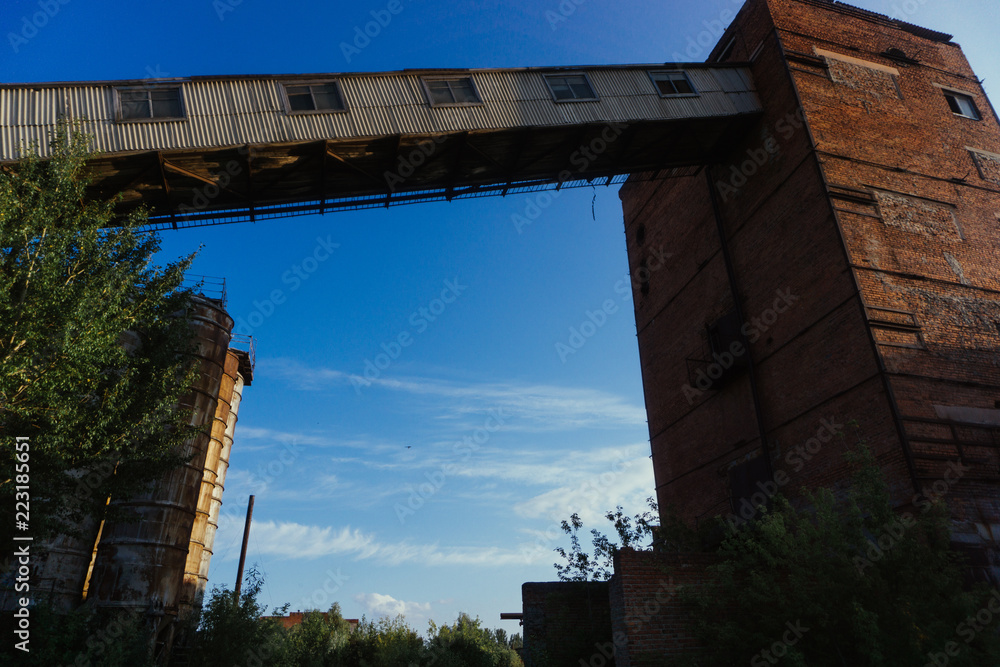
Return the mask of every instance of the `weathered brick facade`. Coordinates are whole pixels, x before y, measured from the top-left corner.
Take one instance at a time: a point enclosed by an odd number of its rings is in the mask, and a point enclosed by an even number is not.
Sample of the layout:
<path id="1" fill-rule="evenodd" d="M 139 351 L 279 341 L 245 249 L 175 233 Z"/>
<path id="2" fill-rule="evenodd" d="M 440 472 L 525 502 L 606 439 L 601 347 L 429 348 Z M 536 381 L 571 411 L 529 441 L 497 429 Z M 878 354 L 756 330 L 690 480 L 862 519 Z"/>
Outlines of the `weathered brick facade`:
<path id="1" fill-rule="evenodd" d="M 974 575 L 1000 584 L 1000 123 L 959 46 L 946 35 L 827 0 L 748 0 L 708 60 L 748 62 L 765 111 L 756 126 L 717 163 L 630 181 L 621 190 L 630 267 L 636 277 L 633 296 L 657 495 L 661 509 L 672 507 L 692 526 L 720 515 L 738 523 L 778 490 L 795 499 L 802 487 L 826 486 L 842 493 L 850 475 L 843 453 L 861 436 L 880 463 L 896 506 L 917 511 L 928 505 L 919 495 L 944 496 L 951 508 L 953 545 L 969 557 Z M 712 555 L 671 556 L 622 550 L 609 589 L 612 637 L 618 667 L 653 666 L 694 646 L 688 613 L 673 590 L 704 580 Z M 667 266 L 651 271 L 653 253 L 671 253 Z"/>
<path id="2" fill-rule="evenodd" d="M 677 591 L 686 586 L 698 586 L 706 581 L 708 566 L 718 561 L 713 554 L 687 554 L 682 556 L 623 549 L 615 557 L 615 574 L 610 582 L 611 617 L 617 667 L 643 667 L 661 664 L 664 655 L 676 655 L 697 647 L 691 623 L 691 610 L 687 604 L 682 603 Z"/>
<path id="3" fill-rule="evenodd" d="M 842 454 L 857 436 L 846 424 L 854 419 L 886 474 L 895 504 L 905 507 L 925 488 L 946 492 L 954 514 L 953 539 L 978 561 L 981 576 L 1000 574 L 1000 140 L 997 117 L 958 45 L 942 34 L 824 0 L 749 0 L 718 44 L 711 61 L 732 41 L 726 61 L 749 61 L 765 113 L 757 125 L 720 163 L 659 180 L 630 182 L 621 189 L 631 270 L 639 272 L 654 248 L 674 253 L 667 268 L 648 273 L 648 281 L 634 291 L 635 313 L 659 506 L 674 506 L 691 524 L 737 511 L 770 480 L 792 497 L 802 485 L 842 488 L 848 473 Z M 978 119 L 959 114 L 949 95 L 970 99 Z M 969 467 L 957 482 L 945 474 L 952 461 Z"/>

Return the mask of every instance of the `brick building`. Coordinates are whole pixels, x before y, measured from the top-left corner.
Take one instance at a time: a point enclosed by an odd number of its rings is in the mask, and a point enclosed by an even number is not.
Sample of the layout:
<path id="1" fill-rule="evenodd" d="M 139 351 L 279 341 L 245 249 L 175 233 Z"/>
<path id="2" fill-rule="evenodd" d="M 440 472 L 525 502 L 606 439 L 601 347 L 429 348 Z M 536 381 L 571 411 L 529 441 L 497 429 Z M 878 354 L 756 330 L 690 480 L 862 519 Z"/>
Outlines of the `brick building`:
<path id="1" fill-rule="evenodd" d="M 953 511 L 953 540 L 972 557 L 981 577 L 1000 575 L 1000 276 L 1000 136 L 996 114 L 960 48 L 948 35 L 838 3 L 819 0 L 749 0 L 714 49 L 709 62 L 749 62 L 765 111 L 758 124 L 719 162 L 656 181 L 628 183 L 621 189 L 630 266 L 643 281 L 633 295 L 658 501 L 694 524 L 718 515 L 738 518 L 777 486 L 788 495 L 803 485 L 842 487 L 847 475 L 842 453 L 853 437 L 831 437 L 853 419 L 878 458 L 898 507 L 913 503 L 917 492 L 945 493 Z M 666 268 L 643 270 L 654 251 L 662 248 L 673 254 Z"/>
<path id="2" fill-rule="evenodd" d="M 842 453 L 859 435 L 866 439 L 886 476 L 894 504 L 901 510 L 943 493 L 951 508 L 953 545 L 967 554 L 978 578 L 1000 582 L 1000 153 L 1000 123 L 982 87 L 952 36 L 828 0 L 748 0 L 709 56 L 709 63 L 748 62 L 765 113 L 719 162 L 672 171 L 667 179 L 631 179 L 621 188 L 630 270 L 638 277 L 633 296 L 657 496 L 661 509 L 672 505 L 691 526 L 723 515 L 738 524 L 776 490 L 794 498 L 801 486 L 844 489 L 849 473 Z M 608 601 L 617 666 L 651 664 L 692 644 L 684 610 L 670 594 L 673 587 L 702 581 L 712 554 L 678 556 L 623 550 L 616 560 Z M 577 659 L 558 664 L 606 664 L 598 641 L 575 644 Z M 536 622 L 524 613 L 525 654 L 557 621 Z M 671 256 L 663 267 L 654 259 L 667 253 Z"/>

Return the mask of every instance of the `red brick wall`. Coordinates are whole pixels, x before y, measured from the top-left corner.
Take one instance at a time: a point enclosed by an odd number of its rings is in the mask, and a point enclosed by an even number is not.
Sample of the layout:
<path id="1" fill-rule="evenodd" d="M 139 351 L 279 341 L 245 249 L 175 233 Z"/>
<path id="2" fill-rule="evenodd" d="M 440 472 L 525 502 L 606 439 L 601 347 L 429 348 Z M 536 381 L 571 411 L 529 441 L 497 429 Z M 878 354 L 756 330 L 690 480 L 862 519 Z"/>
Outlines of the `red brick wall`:
<path id="1" fill-rule="evenodd" d="M 764 2 L 751 2 L 742 10 L 733 31 L 739 38 L 732 60 L 741 60 L 762 45 L 751 69 L 766 112 L 756 127 L 717 165 L 706 168 L 718 199 L 737 284 L 736 294 L 749 327 L 749 354 L 753 359 L 772 466 L 789 474 L 783 490 L 792 495 L 803 485 L 833 484 L 844 480 L 843 441 L 826 441 L 806 462 L 796 453 L 829 419 L 840 424 L 856 418 L 871 439 L 878 438 L 877 455 L 900 479 L 909 480 L 844 248 L 779 42 Z M 707 327 L 736 303 L 726 273 L 709 192 L 709 177 L 703 172 L 694 177 L 630 184 L 622 188 L 630 266 L 636 271 L 652 248 L 660 246 L 673 253 L 669 267 L 651 274 L 648 294 L 634 291 L 638 338 L 658 495 L 661 507 L 672 505 L 691 523 L 730 512 L 729 469 L 762 452 L 748 372 L 720 390 L 695 395 L 684 389 L 696 360 L 709 360 Z M 758 327 L 753 319 L 767 316 L 779 294 L 791 295 L 792 304 L 780 304 L 785 311 Z M 901 497 L 913 489 L 908 482 L 896 491 Z"/>
<path id="2" fill-rule="evenodd" d="M 896 504 L 909 504 L 916 490 L 941 479 L 949 461 L 963 460 L 973 468 L 948 494 L 957 518 L 967 522 L 955 539 L 977 542 L 979 534 L 1000 534 L 1000 430 L 942 422 L 939 406 L 970 406 L 1000 427 L 1000 182 L 1000 133 L 990 105 L 958 45 L 878 16 L 812 0 L 750 0 L 719 44 L 736 36 L 732 62 L 756 55 L 751 68 L 766 113 L 755 128 L 719 162 L 694 176 L 628 184 L 621 189 L 631 269 L 638 270 L 655 247 L 674 253 L 667 267 L 651 273 L 648 292 L 634 291 L 635 311 L 658 499 L 692 522 L 730 511 L 729 469 L 762 453 L 748 372 L 716 391 L 685 391 L 694 370 L 710 361 L 707 327 L 739 302 L 747 320 L 766 312 L 779 290 L 797 300 L 749 345 L 772 469 L 787 476 L 781 489 L 793 496 L 801 485 L 841 486 L 849 474 L 842 458 L 845 440 L 810 441 L 824 422 L 855 420 L 885 470 Z M 736 282 L 735 295 L 730 288 L 709 195 L 709 179 L 715 186 Z M 949 88 L 974 94 L 982 121 L 952 114 L 942 91 Z M 922 61 L 914 64 L 880 55 L 893 48 Z M 806 462 L 797 448 L 809 443 L 814 451 Z"/>
<path id="3" fill-rule="evenodd" d="M 955 528 L 955 540 L 979 543 L 981 534 L 995 534 L 1000 525 L 1000 462 L 995 445 L 1000 444 L 1000 256 L 1000 187 L 989 167 L 989 155 L 1000 152 L 1000 126 L 973 71 L 957 44 L 938 42 L 796 0 L 771 0 L 786 52 L 810 56 L 820 49 L 863 61 L 869 66 L 854 66 L 857 72 L 877 72 L 879 67 L 895 69 L 895 91 L 880 89 L 864 77 L 843 77 L 836 59 L 801 63 L 793 72 L 837 214 L 853 272 L 872 320 L 878 321 L 872 328 L 903 420 L 919 486 L 931 486 L 943 478 L 949 462 L 960 460 L 971 469 L 947 493 L 955 517 L 965 523 Z M 922 421 L 941 418 L 934 406 L 966 406 L 988 411 L 994 430 Z M 952 114 L 943 90 L 962 90 L 975 97 L 981 121 Z M 898 62 L 882 54 L 892 47 L 918 59 L 919 63 Z"/>
<path id="4" fill-rule="evenodd" d="M 665 658 L 677 656 L 697 646 L 690 624 L 690 608 L 681 602 L 677 593 L 682 586 L 696 586 L 706 580 L 706 568 L 717 560 L 709 554 L 667 555 L 654 552 L 622 549 L 615 558 L 615 574 L 610 583 L 611 619 L 618 667 L 639 667 L 661 664 Z"/>

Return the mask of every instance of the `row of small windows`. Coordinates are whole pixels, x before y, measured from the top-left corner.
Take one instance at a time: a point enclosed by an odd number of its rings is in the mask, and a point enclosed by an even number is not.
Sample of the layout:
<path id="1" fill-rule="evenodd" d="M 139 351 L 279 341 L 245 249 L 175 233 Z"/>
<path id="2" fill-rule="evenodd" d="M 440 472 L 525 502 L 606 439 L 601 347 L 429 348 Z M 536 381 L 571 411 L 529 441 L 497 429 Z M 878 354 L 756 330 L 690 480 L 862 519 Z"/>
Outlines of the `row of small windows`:
<path id="1" fill-rule="evenodd" d="M 185 118 L 185 113 L 179 86 L 143 88 L 118 88 L 119 118 L 123 120 L 164 120 Z M 330 112 L 346 111 L 347 107 L 338 82 L 334 81 L 298 84 L 282 84 L 288 113 Z M 479 105 L 483 103 L 471 76 L 422 78 L 427 98 L 431 106 Z M 542 75 L 554 102 L 598 101 L 599 97 L 586 73 Z M 661 97 L 686 97 L 699 95 L 685 71 L 669 71 L 653 71 L 648 73 L 655 88 Z"/>

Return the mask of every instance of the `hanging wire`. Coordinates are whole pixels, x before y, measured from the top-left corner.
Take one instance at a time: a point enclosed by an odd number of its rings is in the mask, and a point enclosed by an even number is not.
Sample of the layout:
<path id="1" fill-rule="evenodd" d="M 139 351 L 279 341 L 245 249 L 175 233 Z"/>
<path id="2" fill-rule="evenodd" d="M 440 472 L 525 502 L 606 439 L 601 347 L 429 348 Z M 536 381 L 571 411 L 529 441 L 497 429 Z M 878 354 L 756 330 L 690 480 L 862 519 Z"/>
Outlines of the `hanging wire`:
<path id="1" fill-rule="evenodd" d="M 595 208 L 597 192 L 596 193 L 596 188 L 592 183 L 591 185 L 593 193 L 592 204 L 592 218 L 596 223 L 596 213 Z"/>

